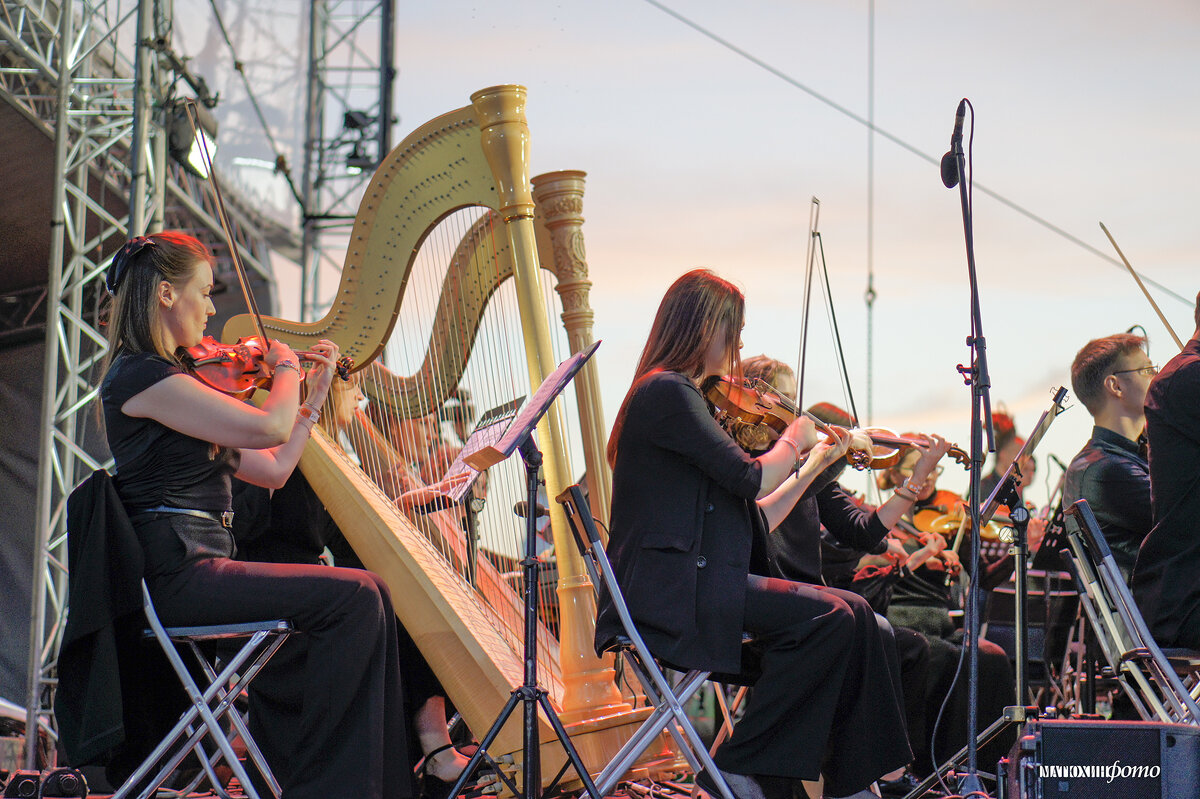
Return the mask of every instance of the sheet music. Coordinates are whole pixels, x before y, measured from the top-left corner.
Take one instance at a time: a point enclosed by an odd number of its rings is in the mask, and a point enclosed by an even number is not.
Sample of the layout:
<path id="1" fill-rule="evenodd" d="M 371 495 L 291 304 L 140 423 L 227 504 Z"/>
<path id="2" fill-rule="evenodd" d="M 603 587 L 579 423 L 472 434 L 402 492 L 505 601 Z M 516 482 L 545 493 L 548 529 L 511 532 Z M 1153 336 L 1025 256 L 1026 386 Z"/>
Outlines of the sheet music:
<path id="1" fill-rule="evenodd" d="M 563 361 L 542 383 L 530 398 L 520 413 L 515 417 L 502 437 L 494 444 L 479 448 L 464 459 L 468 465 L 480 470 L 500 462 L 512 455 L 525 437 L 530 433 L 558 395 L 574 377 L 599 346 L 602 341 L 598 340 L 588 348 Z"/>

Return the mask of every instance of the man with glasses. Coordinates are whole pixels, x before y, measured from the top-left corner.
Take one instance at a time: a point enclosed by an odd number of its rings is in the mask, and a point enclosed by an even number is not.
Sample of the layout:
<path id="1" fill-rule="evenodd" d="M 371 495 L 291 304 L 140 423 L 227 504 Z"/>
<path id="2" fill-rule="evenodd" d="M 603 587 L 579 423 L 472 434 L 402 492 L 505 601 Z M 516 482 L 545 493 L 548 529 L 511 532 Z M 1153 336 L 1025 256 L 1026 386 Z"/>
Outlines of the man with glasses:
<path id="1" fill-rule="evenodd" d="M 1127 332 L 1089 341 L 1076 355 L 1071 370 L 1072 390 L 1095 420 L 1091 438 L 1069 465 L 1063 491 L 1064 507 L 1082 498 L 1087 500 L 1113 553 L 1115 561 L 1128 583 L 1142 541 L 1151 528 L 1150 480 L 1147 462 L 1138 443 L 1143 437 L 1146 420 L 1143 406 L 1152 377 L 1157 372 L 1145 350 L 1145 339 Z"/>
<path id="2" fill-rule="evenodd" d="M 1200 649 L 1200 294 L 1193 317 L 1197 328 L 1181 352 L 1169 361 L 1149 386 L 1145 409 L 1150 450 L 1150 470 L 1154 526 L 1145 539 L 1137 559 L 1132 586 L 1135 597 L 1155 639 L 1164 646 Z"/>

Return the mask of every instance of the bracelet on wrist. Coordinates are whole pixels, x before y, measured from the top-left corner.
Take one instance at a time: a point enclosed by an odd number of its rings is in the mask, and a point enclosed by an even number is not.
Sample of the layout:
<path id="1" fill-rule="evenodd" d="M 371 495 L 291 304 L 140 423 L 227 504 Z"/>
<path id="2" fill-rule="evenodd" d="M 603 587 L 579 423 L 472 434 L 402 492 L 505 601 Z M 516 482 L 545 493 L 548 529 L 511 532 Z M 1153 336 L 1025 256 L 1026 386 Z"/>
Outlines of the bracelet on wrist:
<path id="1" fill-rule="evenodd" d="M 921 491 L 924 487 L 926 480 L 916 481 L 914 476 L 910 476 L 903 485 L 903 487 L 914 495 L 914 498 L 919 498 Z"/>
<path id="2" fill-rule="evenodd" d="M 893 489 L 893 493 L 897 496 L 901 498 L 915 503 L 918 499 L 918 495 L 907 490 L 906 490 L 905 486 L 898 486 Z"/>
<path id="3" fill-rule="evenodd" d="M 315 424 L 319 421 L 321 413 L 320 409 L 312 406 L 306 403 L 300 405 L 297 414 L 297 420 L 305 419 Z"/>
<path id="4" fill-rule="evenodd" d="M 299 375 L 301 370 L 295 360 L 289 359 L 285 359 L 276 362 L 273 370 L 277 371 L 280 369 L 290 369 L 295 371 Z"/>
<path id="5" fill-rule="evenodd" d="M 790 471 L 793 473 L 798 472 L 801 464 L 801 456 L 798 445 L 791 439 L 784 436 L 780 436 L 779 441 L 788 445 L 792 448 L 795 458 L 794 464 Z"/>

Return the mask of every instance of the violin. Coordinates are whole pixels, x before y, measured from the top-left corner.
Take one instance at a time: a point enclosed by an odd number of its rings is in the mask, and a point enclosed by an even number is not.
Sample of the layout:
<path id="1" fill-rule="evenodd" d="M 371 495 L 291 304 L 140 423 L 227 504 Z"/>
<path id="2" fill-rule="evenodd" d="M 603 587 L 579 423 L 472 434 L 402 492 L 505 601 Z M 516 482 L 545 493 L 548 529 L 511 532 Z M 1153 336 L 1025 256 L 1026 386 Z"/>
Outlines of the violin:
<path id="1" fill-rule="evenodd" d="M 970 530 L 971 522 L 966 503 L 953 492 L 938 490 L 934 495 L 932 504 L 927 504 L 914 513 L 914 525 L 923 532 L 936 532 L 947 536 L 956 534 L 961 527 L 966 531 Z M 998 513 L 981 529 L 981 539 L 992 541 L 1000 540 L 1002 530 L 1011 525 L 1011 520 L 1005 515 Z"/>
<path id="2" fill-rule="evenodd" d="M 270 390 L 273 374 L 265 363 L 266 350 L 257 336 L 242 337 L 234 344 L 221 343 L 211 336 L 204 336 L 200 343 L 178 353 L 186 369 L 204 384 L 216 390 L 242 400 L 248 399 L 258 389 Z M 353 361 L 347 356 L 338 360 L 336 367 L 337 373 L 344 380 L 348 380 Z M 302 361 L 311 361 L 311 352 L 296 352 L 297 357 Z M 305 374 L 301 369 L 299 379 L 304 380 Z"/>
<path id="3" fill-rule="evenodd" d="M 729 376 L 714 379 L 706 391 L 706 398 L 717 410 L 717 420 L 727 429 L 749 426 L 758 426 L 766 429 L 773 440 L 801 415 L 808 416 L 822 432 L 832 437 L 834 429 L 843 430 L 847 429 L 829 425 L 806 411 L 799 410 L 792 401 L 778 393 L 762 379 L 744 379 L 737 381 Z M 900 436 L 882 428 L 850 429 L 852 441 L 847 457 L 853 467 L 860 470 L 889 468 L 899 461 L 900 453 L 907 447 L 925 448 L 925 443 L 917 439 Z M 953 444 L 947 454 L 964 467 L 969 465 L 970 457 L 963 449 Z"/>

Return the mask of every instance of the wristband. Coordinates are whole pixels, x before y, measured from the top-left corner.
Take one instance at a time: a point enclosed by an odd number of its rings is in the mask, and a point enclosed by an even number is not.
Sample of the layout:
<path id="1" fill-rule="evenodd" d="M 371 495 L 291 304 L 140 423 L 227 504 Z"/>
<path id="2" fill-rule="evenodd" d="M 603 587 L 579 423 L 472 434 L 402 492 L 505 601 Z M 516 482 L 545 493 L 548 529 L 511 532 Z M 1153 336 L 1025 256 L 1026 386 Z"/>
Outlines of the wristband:
<path id="1" fill-rule="evenodd" d="M 782 435 L 779 440 L 780 441 L 790 446 L 795 454 L 795 460 L 794 465 L 790 471 L 794 473 L 798 472 L 801 462 L 801 455 L 797 444 L 792 440 Z"/>
<path id="2" fill-rule="evenodd" d="M 319 421 L 321 413 L 320 409 L 312 406 L 307 403 L 300 404 L 297 414 L 297 420 L 305 419 L 315 424 Z"/>
<path id="3" fill-rule="evenodd" d="M 914 499 L 919 498 L 921 490 L 924 486 L 927 478 L 919 482 L 916 482 L 914 476 L 910 476 L 903 485 L 903 487 L 914 495 Z"/>
<path id="4" fill-rule="evenodd" d="M 914 493 L 908 493 L 907 484 L 903 486 L 898 486 L 893 489 L 894 494 L 899 497 L 915 503 L 918 499 L 918 495 Z"/>

